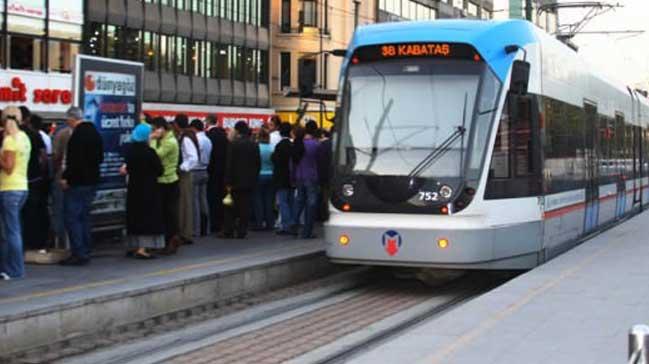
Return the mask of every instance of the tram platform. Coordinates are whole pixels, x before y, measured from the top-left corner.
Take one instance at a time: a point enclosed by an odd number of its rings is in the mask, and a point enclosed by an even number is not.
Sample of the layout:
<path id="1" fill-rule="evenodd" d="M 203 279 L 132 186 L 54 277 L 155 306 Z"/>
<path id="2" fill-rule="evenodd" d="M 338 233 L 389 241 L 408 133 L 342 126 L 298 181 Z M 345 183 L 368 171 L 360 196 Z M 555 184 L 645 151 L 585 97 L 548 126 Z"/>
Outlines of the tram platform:
<path id="1" fill-rule="evenodd" d="M 326 273 L 330 268 L 324 252 L 324 242 L 320 240 L 302 240 L 268 233 L 250 233 L 246 240 L 226 240 L 211 238 L 197 239 L 193 245 L 183 246 L 176 255 L 145 261 L 125 257 L 124 250 L 99 251 L 88 266 L 68 267 L 53 265 L 27 265 L 27 278 L 0 282 L 0 353 L 5 354 L 90 333 L 97 329 L 131 323 L 182 309 L 287 285 Z"/>
<path id="2" fill-rule="evenodd" d="M 573 249 L 537 268 L 519 276 L 493 290 L 368 351 L 353 360 L 354 364 L 379 363 L 509 364 L 514 363 L 539 364 L 543 363 L 564 364 L 577 362 L 595 364 L 622 363 L 627 361 L 628 331 L 634 324 L 649 324 L 649 213 L 645 212 L 598 235 Z"/>

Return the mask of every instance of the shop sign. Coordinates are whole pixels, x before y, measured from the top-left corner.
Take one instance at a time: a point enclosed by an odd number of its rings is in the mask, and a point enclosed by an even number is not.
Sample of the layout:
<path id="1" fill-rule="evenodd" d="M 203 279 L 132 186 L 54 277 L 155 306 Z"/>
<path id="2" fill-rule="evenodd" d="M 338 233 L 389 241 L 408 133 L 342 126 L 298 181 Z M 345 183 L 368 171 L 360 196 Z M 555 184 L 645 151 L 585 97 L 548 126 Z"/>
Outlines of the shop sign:
<path id="1" fill-rule="evenodd" d="M 43 82 L 44 77 L 48 77 L 42 74 L 32 75 L 25 73 L 25 75 L 6 74 L 9 77 L 0 77 L 0 103 L 18 103 L 38 110 L 38 105 L 57 105 L 66 106 L 72 104 L 72 93 L 69 88 L 69 77 L 64 80 L 58 85 L 54 85 L 57 80 L 47 80 L 53 82 Z M 48 111 L 61 111 L 59 110 L 52 110 L 48 109 Z M 6 84 L 2 85 L 5 81 Z"/>
<path id="2" fill-rule="evenodd" d="M 13 14 L 32 17 L 41 18 L 45 18 L 45 0 L 9 0 L 7 4 L 7 11 L 9 14 Z"/>
<path id="3" fill-rule="evenodd" d="M 222 112 L 218 110 L 211 112 L 181 111 L 165 110 L 150 110 L 145 107 L 144 112 L 153 117 L 161 116 L 171 122 L 177 114 L 182 113 L 188 116 L 189 120 L 196 118 L 204 121 L 208 114 L 212 114 L 216 115 L 217 121 L 217 125 L 227 129 L 233 128 L 238 121 L 245 121 L 251 128 L 256 129 L 269 122 L 272 115 L 270 114 L 247 113 L 241 112 Z"/>

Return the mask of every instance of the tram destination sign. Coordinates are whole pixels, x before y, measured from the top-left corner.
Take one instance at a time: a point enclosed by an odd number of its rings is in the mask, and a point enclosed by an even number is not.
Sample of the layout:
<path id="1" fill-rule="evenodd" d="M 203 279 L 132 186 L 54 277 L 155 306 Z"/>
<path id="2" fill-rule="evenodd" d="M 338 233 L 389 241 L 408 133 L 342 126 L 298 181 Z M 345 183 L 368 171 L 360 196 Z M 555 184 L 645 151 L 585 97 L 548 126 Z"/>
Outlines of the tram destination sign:
<path id="1" fill-rule="evenodd" d="M 423 57 L 457 59 L 464 59 L 476 61 L 480 61 L 482 59 L 471 45 L 456 43 L 424 42 L 418 42 L 416 43 L 395 43 L 374 45 L 361 47 L 355 51 L 352 61 L 353 63 L 377 61 L 381 60 L 390 59 Z"/>

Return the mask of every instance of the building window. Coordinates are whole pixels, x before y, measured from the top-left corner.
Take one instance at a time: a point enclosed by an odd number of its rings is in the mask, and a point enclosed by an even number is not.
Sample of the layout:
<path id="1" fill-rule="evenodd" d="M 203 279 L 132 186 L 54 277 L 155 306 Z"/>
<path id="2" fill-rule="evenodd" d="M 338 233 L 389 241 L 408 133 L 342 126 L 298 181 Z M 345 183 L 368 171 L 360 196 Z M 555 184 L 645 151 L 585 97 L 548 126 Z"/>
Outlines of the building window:
<path id="1" fill-rule="evenodd" d="M 470 16 L 475 17 L 477 17 L 478 13 L 478 6 L 470 2 L 469 1 L 467 10 Z"/>
<path id="2" fill-rule="evenodd" d="M 154 71 L 158 69 L 159 53 L 158 55 L 159 45 L 159 38 L 157 34 L 150 32 L 144 32 L 143 37 L 143 51 L 144 49 L 143 61 L 145 64 L 145 68 L 150 71 Z"/>
<path id="3" fill-rule="evenodd" d="M 281 32 L 288 33 L 292 32 L 291 31 L 291 0 L 282 0 L 281 17 Z"/>
<path id="4" fill-rule="evenodd" d="M 244 78 L 246 82 L 256 82 L 256 55 L 254 50 L 250 49 L 243 49 L 243 65 L 242 65 L 244 73 Z"/>
<path id="5" fill-rule="evenodd" d="M 79 43 L 50 40 L 48 47 L 48 65 L 49 71 L 68 73 L 72 72 L 73 64 L 80 47 Z"/>
<path id="6" fill-rule="evenodd" d="M 105 25 L 98 23 L 89 23 L 86 33 L 88 38 L 86 44 L 86 49 L 84 53 L 92 55 L 103 56 L 105 51 Z"/>
<path id="7" fill-rule="evenodd" d="M 188 42 L 186 38 L 182 37 L 175 37 L 175 43 L 173 52 L 175 60 L 175 73 L 185 75 L 189 74 L 187 56 L 188 58 L 187 45 Z"/>
<path id="8" fill-rule="evenodd" d="M 9 35 L 9 67 L 13 69 L 28 70 L 40 71 L 44 69 L 43 54 L 43 43 L 42 39 L 23 36 Z"/>
<path id="9" fill-rule="evenodd" d="M 192 41 L 191 50 L 191 68 L 190 72 L 192 76 L 201 77 L 206 76 L 203 68 L 203 63 L 200 56 L 203 51 L 202 41 Z"/>
<path id="10" fill-rule="evenodd" d="M 302 27 L 317 27 L 317 5 L 316 1 L 312 0 L 302 0 L 301 24 Z"/>
<path id="11" fill-rule="evenodd" d="M 127 28 L 123 28 L 119 35 L 121 39 L 124 48 L 122 52 L 123 56 L 119 57 L 127 60 L 138 61 L 142 60 L 142 42 L 141 31 Z"/>
<path id="12" fill-rule="evenodd" d="M 249 6 L 249 0 L 238 0 L 239 2 L 238 6 L 239 10 L 239 16 L 237 20 L 238 21 L 242 23 L 247 23 L 249 20 L 249 14 L 248 10 Z"/>
<path id="13" fill-rule="evenodd" d="M 160 35 L 160 70 L 167 72 L 173 72 L 173 45 L 174 37 L 164 35 Z"/>
<path id="14" fill-rule="evenodd" d="M 323 74 L 324 78 L 321 83 L 322 83 L 322 88 L 326 90 L 327 89 L 328 89 L 329 62 L 330 56 L 327 52 L 324 55 L 324 61 L 323 68 L 324 66 Z"/>
<path id="15" fill-rule="evenodd" d="M 243 47 L 232 46 L 233 50 L 231 54 L 232 59 L 232 63 L 233 79 L 239 81 L 245 81 L 244 72 L 244 68 L 243 61 L 244 63 L 243 52 Z"/>
<path id="16" fill-rule="evenodd" d="M 291 57 L 289 52 L 282 52 L 280 55 L 280 90 L 284 90 L 286 88 L 291 88 Z"/>
<path id="17" fill-rule="evenodd" d="M 299 62 L 299 73 L 298 78 L 300 93 L 305 92 L 304 96 L 308 96 L 316 83 L 317 77 L 317 71 L 316 62 L 315 58 L 301 58 Z"/>
<path id="18" fill-rule="evenodd" d="M 268 84 L 268 51 L 256 50 L 257 56 L 257 70 L 258 76 L 257 74 L 258 83 L 263 84 Z"/>
<path id="19" fill-rule="evenodd" d="M 220 79 L 229 79 L 231 76 L 230 63 L 230 59 L 229 55 L 231 47 L 225 45 L 217 44 L 215 47 L 215 53 L 214 51 L 215 59 L 215 63 L 216 71 L 215 76 Z"/>
<path id="20" fill-rule="evenodd" d="M 45 23 L 46 13 L 45 0 L 10 0 L 6 5 L 8 10 L 7 23 L 7 31 L 12 32 L 34 35 L 45 35 Z M 4 5 L 6 1 L 1 1 L 0 4 Z"/>

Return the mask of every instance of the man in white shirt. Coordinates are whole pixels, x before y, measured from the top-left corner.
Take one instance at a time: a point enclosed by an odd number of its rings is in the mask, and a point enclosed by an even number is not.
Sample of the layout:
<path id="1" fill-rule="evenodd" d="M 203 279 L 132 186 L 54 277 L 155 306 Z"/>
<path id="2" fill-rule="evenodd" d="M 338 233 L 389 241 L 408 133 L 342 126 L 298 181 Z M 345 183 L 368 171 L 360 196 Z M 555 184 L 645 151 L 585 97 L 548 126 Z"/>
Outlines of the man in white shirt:
<path id="1" fill-rule="evenodd" d="M 281 120 L 278 115 L 274 115 L 271 119 L 269 126 L 269 131 L 270 133 L 269 138 L 269 143 L 271 146 L 274 151 L 275 146 L 282 140 L 282 138 L 279 132 L 279 128 L 281 124 Z"/>
<path id="2" fill-rule="evenodd" d="M 212 151 L 212 143 L 206 135 L 204 131 L 204 125 L 202 121 L 198 119 L 193 119 L 190 125 L 191 129 L 196 135 L 199 147 L 199 161 L 192 171 L 193 189 L 193 213 L 194 237 L 206 235 L 210 232 L 209 209 L 207 197 L 208 177 L 208 168 Z M 204 229 L 200 229 L 203 225 Z"/>
<path id="3" fill-rule="evenodd" d="M 180 149 L 179 182 L 180 195 L 179 202 L 179 235 L 184 244 L 192 244 L 193 231 L 194 227 L 193 222 L 193 193 L 192 170 L 199 164 L 199 145 L 195 134 L 189 127 L 189 121 L 187 115 L 183 114 L 179 114 L 175 116 L 174 122 L 179 140 Z"/>

